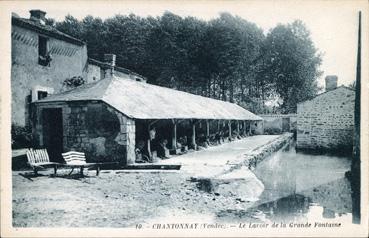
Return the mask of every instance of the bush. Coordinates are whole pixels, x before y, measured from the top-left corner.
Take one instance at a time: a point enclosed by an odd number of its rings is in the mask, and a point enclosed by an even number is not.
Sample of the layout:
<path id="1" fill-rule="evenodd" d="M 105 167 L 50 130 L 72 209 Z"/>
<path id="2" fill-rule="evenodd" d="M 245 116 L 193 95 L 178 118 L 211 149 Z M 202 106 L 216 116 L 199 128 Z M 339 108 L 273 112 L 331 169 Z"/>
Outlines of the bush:
<path id="1" fill-rule="evenodd" d="M 34 146 L 33 145 L 33 139 L 31 127 L 28 126 L 24 127 L 13 124 L 12 124 L 11 128 L 12 148 L 13 149 L 25 148 Z"/>
<path id="2" fill-rule="evenodd" d="M 69 89 L 75 88 L 80 86 L 86 83 L 86 81 L 80 76 L 73 76 L 75 77 L 65 79 L 63 83 L 63 86 L 65 86 Z"/>
<path id="3" fill-rule="evenodd" d="M 279 128 L 265 128 L 264 130 L 264 134 L 271 135 L 275 135 L 282 134 L 282 130 Z"/>

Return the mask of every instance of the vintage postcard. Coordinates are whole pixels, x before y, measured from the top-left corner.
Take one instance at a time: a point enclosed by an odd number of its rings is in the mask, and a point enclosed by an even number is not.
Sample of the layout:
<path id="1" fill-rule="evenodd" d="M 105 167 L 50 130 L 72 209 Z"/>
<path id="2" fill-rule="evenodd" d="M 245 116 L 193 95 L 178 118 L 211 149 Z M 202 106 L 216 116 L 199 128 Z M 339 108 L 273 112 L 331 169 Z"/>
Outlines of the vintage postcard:
<path id="1" fill-rule="evenodd" d="M 368 237 L 368 154 L 369 99 L 368 26 L 369 2 L 364 0 L 308 1 L 178 1 L 118 1 L 0 1 L 1 30 L 0 43 L 2 59 L 0 63 L 1 195 L 1 237 L 288 237 Z"/>

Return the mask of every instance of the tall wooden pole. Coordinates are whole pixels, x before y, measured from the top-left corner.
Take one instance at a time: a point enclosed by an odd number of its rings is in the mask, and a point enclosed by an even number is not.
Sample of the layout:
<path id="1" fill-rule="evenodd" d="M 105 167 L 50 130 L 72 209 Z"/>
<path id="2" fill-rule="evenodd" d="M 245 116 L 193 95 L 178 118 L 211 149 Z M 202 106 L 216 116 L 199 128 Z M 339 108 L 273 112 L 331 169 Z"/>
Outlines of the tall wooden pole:
<path id="1" fill-rule="evenodd" d="M 361 224 L 361 198 L 360 200 L 361 193 L 360 189 L 361 185 L 361 173 L 360 164 L 361 166 L 360 157 L 360 118 L 361 112 L 360 108 L 361 100 L 361 43 L 361 10 L 359 13 L 358 39 L 357 63 L 356 72 L 355 102 L 355 114 L 354 119 L 355 123 L 354 130 L 354 140 L 353 157 L 351 165 L 351 177 L 352 199 L 352 222 L 357 224 Z"/>

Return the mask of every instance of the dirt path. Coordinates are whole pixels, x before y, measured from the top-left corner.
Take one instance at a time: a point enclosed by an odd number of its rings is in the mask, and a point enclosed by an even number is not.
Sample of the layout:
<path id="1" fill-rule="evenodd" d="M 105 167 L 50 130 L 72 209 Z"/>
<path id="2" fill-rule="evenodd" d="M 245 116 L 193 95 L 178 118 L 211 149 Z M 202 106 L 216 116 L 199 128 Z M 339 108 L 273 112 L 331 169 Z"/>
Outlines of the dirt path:
<path id="1" fill-rule="evenodd" d="M 95 177 L 90 171 L 91 177 L 79 179 L 43 176 L 29 179 L 23 177 L 17 172 L 13 172 L 13 225 L 24 227 L 42 227 L 46 226 L 55 227 L 65 226 L 70 227 L 125 227 L 134 225 L 156 217 L 179 216 L 198 214 L 213 214 L 228 207 L 238 207 L 243 205 L 233 197 L 226 198 L 198 190 L 195 183 L 188 181 L 179 173 L 168 172 L 160 173 L 141 172 L 137 173 L 124 173 L 119 171 L 106 173 L 102 172 L 99 177 Z M 69 171 L 61 171 L 60 174 L 65 174 Z"/>

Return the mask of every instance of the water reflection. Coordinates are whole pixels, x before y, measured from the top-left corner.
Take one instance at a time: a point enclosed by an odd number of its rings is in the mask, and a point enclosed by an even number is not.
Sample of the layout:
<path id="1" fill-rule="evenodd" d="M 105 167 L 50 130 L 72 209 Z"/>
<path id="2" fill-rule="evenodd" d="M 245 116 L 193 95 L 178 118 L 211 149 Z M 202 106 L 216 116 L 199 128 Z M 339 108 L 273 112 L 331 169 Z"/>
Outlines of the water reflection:
<path id="1" fill-rule="evenodd" d="M 258 201 L 254 203 L 246 210 L 226 210 L 217 214 L 218 219 L 224 221 L 228 221 L 241 218 L 245 221 L 253 222 L 257 221 L 261 222 L 274 221 L 279 222 L 323 220 L 328 219 L 351 221 L 351 190 L 349 182 L 345 177 L 345 172 L 350 170 L 350 159 L 345 157 L 339 157 L 320 155 L 309 155 L 295 152 L 293 145 L 286 151 L 280 151 L 269 158 L 261 162 L 257 167 L 254 172 L 259 179 L 263 182 L 265 189 Z"/>

